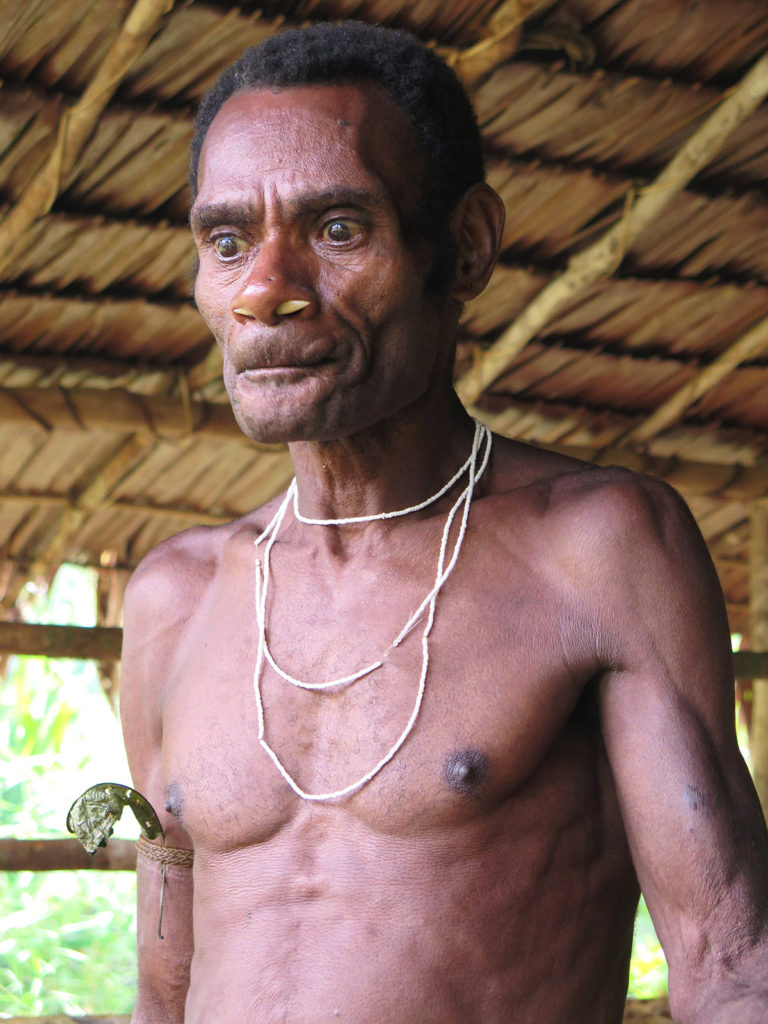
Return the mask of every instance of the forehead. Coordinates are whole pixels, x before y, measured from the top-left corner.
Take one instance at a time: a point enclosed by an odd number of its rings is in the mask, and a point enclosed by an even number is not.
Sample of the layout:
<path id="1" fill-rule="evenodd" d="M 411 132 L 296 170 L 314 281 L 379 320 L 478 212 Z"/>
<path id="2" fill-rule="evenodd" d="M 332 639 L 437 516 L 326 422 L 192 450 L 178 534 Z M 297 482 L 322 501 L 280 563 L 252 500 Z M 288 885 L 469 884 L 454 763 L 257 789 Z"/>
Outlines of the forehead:
<path id="1" fill-rule="evenodd" d="M 423 163 L 417 133 L 407 114 L 376 85 L 367 84 L 313 85 L 277 90 L 245 90 L 230 97 L 217 114 L 207 132 L 199 163 L 199 202 L 222 199 L 222 190 L 239 194 L 290 187 L 292 183 L 317 187 L 348 185 L 386 193 L 400 210 L 409 208 L 418 201 Z"/>

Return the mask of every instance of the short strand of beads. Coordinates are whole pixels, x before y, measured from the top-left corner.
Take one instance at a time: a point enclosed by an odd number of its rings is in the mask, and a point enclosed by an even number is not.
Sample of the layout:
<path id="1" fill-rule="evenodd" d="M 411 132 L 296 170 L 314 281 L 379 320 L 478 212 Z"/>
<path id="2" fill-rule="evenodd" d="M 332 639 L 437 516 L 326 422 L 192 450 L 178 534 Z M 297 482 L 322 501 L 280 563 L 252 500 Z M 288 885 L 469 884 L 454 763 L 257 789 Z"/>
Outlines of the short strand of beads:
<path id="1" fill-rule="evenodd" d="M 468 483 L 449 512 L 443 530 L 438 558 L 435 583 L 427 596 L 387 650 L 381 659 L 355 673 L 319 684 L 306 683 L 289 676 L 276 666 L 266 644 L 266 604 L 269 576 L 269 552 L 276 538 L 295 489 L 294 480 L 274 517 L 255 542 L 256 547 L 266 538 L 267 542 L 264 554 L 263 583 L 260 560 L 256 558 L 255 600 L 258 630 L 258 646 L 254 677 L 254 691 L 257 705 L 259 742 L 291 789 L 306 801 L 325 802 L 351 795 L 369 782 L 395 756 L 410 734 L 415 724 L 423 701 L 429 662 L 429 637 L 434 621 L 437 598 L 441 589 L 457 562 L 467 528 L 468 518 L 475 486 L 488 464 L 491 447 L 491 435 L 488 428 L 476 422 L 471 456 L 460 473 L 449 483 L 450 487 L 463 472 L 468 472 Z M 366 774 L 346 787 L 329 793 L 311 794 L 301 788 L 284 766 L 266 739 L 265 720 L 260 681 L 265 659 L 285 681 L 302 688 L 315 690 L 350 684 L 380 667 L 390 650 L 399 644 L 413 628 L 426 609 L 428 613 L 422 636 L 422 664 L 414 707 L 403 731 L 385 756 Z M 451 526 L 459 509 L 463 504 L 463 511 L 456 541 L 447 566 L 445 560 Z M 401 510 L 400 514 L 421 509 L 438 498 L 434 496 L 411 510 Z M 367 521 L 392 517 L 393 513 L 384 513 L 363 519 Z M 481 464 L 477 466 L 478 455 L 484 440 L 485 448 Z M 335 525 L 344 521 L 331 520 L 313 525 Z M 444 487 L 438 495 L 448 492 Z"/>
<path id="2" fill-rule="evenodd" d="M 437 492 L 417 505 L 402 509 L 367 515 L 330 519 L 315 519 L 303 516 L 300 512 L 298 506 L 298 490 L 293 486 L 293 512 L 296 519 L 306 525 L 333 526 L 357 524 L 400 517 L 425 509 L 436 502 L 450 490 L 454 485 L 468 470 L 472 463 L 475 442 L 478 436 L 478 424 L 475 420 L 475 441 L 473 441 L 473 449 L 467 459 L 448 482 Z"/>

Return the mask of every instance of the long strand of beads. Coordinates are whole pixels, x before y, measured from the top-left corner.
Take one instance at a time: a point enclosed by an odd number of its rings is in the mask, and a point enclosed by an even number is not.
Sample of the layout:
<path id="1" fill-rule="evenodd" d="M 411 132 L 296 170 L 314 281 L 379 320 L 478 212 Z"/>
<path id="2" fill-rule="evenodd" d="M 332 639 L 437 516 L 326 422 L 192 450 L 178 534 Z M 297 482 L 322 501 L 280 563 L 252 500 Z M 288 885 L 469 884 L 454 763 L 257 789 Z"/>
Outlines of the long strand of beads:
<path id="1" fill-rule="evenodd" d="M 439 591 L 452 570 L 459 553 L 456 549 L 446 571 L 438 574 L 432 588 L 379 659 L 348 675 L 315 683 L 309 683 L 294 677 L 277 664 L 269 648 L 266 632 L 266 604 L 271 550 L 291 499 L 291 491 L 295 492 L 295 481 L 293 481 L 283 502 L 272 522 L 256 541 L 257 545 L 269 534 L 263 557 L 263 587 L 260 585 L 261 599 L 257 606 L 257 619 L 260 648 L 264 658 L 281 678 L 290 684 L 307 690 L 320 691 L 343 687 L 355 682 L 381 667 L 391 651 L 399 646 L 417 624 L 432 599 Z M 464 469 L 470 469 L 467 487 L 473 492 L 476 481 L 483 473 L 490 457 L 491 435 L 487 427 L 476 422 L 472 451 Z M 466 487 L 450 511 L 444 529 L 444 540 L 446 540 L 456 513 L 467 494 Z M 484 440 L 485 444 L 484 456 L 479 469 L 474 469 L 479 450 Z M 262 571 L 261 565 L 257 559 L 256 570 L 259 575 Z M 389 513 L 382 513 L 380 517 L 386 517 Z M 369 521 L 379 517 L 371 516 Z M 337 522 L 328 520 L 328 524 Z"/>
<path id="2" fill-rule="evenodd" d="M 265 624 L 269 566 L 269 551 L 278 533 L 291 497 L 292 484 L 274 517 L 256 541 L 256 545 L 268 537 L 264 558 L 263 585 L 260 561 L 256 559 L 255 600 L 259 632 L 259 640 L 254 676 L 254 687 L 258 717 L 258 741 L 292 790 L 300 797 L 308 801 L 329 801 L 350 795 L 364 786 L 395 756 L 412 731 L 423 701 L 429 662 L 429 649 L 428 642 L 434 620 L 438 594 L 456 564 L 466 531 L 475 484 L 485 470 L 490 457 L 491 433 L 477 422 L 471 456 L 464 471 L 469 470 L 468 484 L 448 514 L 441 540 L 435 583 L 430 592 L 387 651 L 383 657 L 409 633 L 424 611 L 428 609 L 427 621 L 422 636 L 422 665 L 415 704 L 404 729 L 392 747 L 372 769 L 356 781 L 341 789 L 330 793 L 312 794 L 302 789 L 292 777 L 266 739 L 264 710 L 261 695 L 260 680 L 265 657 L 275 667 L 267 649 Z M 361 678 L 383 663 L 383 658 L 359 672 L 324 684 L 306 684 L 289 676 L 288 681 L 307 689 L 326 689 L 333 685 L 343 685 Z M 445 562 L 449 534 L 455 515 L 463 503 L 463 512 L 457 538 L 447 568 Z M 477 469 L 477 460 L 481 439 L 485 439 L 485 450 L 481 465 Z M 387 512 L 366 520 L 392 517 Z"/>

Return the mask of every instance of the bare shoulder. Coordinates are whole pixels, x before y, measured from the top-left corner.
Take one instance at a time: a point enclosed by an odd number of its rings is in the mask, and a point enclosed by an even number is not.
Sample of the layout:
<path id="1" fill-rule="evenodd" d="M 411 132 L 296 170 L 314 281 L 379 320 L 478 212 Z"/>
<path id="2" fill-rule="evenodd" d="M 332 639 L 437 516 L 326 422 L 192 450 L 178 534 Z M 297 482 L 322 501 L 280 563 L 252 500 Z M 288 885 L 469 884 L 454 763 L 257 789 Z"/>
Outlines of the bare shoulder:
<path id="1" fill-rule="evenodd" d="M 164 698 L 163 680 L 171 680 L 185 641 L 219 574 L 250 571 L 253 540 L 268 521 L 271 504 L 244 517 L 224 525 L 193 527 L 162 542 L 145 556 L 131 577 L 125 594 L 122 666 L 121 704 L 127 711 L 135 701 L 144 702 L 146 696 L 150 704 L 160 708 Z"/>
<path id="2" fill-rule="evenodd" d="M 231 531 L 231 524 L 214 527 L 193 527 L 163 541 L 145 556 L 130 578 L 126 594 L 126 616 L 140 615 L 151 619 L 159 610 L 164 618 L 184 616 L 215 573 L 227 538 Z"/>
<path id="3" fill-rule="evenodd" d="M 214 578 L 231 554 L 233 547 L 251 543 L 269 517 L 274 502 L 246 516 L 223 525 L 192 527 L 161 542 L 144 557 L 132 575 L 126 591 L 126 626 L 130 627 L 135 617 L 165 628 L 170 622 L 183 620 L 193 613 Z"/>
<path id="4" fill-rule="evenodd" d="M 502 470 L 496 474 L 493 500 L 509 505 L 509 511 L 495 515 L 507 531 L 514 531 L 560 593 L 591 621 L 601 620 L 608 629 L 630 629 L 631 609 L 671 607 L 678 598 L 684 601 L 688 612 L 724 622 L 724 605 L 718 579 L 703 537 L 684 499 L 663 481 L 616 466 L 598 467 L 524 445 L 509 447 L 502 442 L 498 447 Z"/>
<path id="5" fill-rule="evenodd" d="M 720 679 L 727 679 L 730 665 L 727 618 L 720 583 L 705 542 L 684 499 L 663 481 L 619 467 L 597 467 L 537 451 L 526 464 L 527 453 L 516 452 L 529 477 L 519 492 L 513 487 L 499 495 L 500 500 L 515 501 L 515 514 L 506 518 L 513 522 L 518 514 L 524 523 L 527 550 L 535 551 L 550 582 L 571 612 L 569 617 L 590 635 L 605 665 L 624 665 L 630 655 L 647 662 L 661 650 L 677 645 L 687 650 L 705 650 L 712 665 L 718 665 Z"/>
<path id="6" fill-rule="evenodd" d="M 618 466 L 596 466 L 583 461 L 500 438 L 496 445 L 501 466 L 495 474 L 494 489 L 502 498 L 530 503 L 541 522 L 556 540 L 570 539 L 571 544 L 582 548 L 585 555 L 592 548 L 615 544 L 626 549 L 629 540 L 646 545 L 650 543 L 674 546 L 683 540 L 699 544 L 699 532 L 687 505 L 677 492 L 662 481 Z"/>

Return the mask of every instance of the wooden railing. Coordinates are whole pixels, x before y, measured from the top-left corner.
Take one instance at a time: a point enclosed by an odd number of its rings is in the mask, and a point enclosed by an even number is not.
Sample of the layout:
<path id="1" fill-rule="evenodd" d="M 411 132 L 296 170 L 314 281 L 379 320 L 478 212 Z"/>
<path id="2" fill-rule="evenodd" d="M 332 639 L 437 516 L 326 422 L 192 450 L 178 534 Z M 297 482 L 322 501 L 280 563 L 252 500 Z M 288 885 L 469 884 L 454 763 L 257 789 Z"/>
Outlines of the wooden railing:
<path id="1" fill-rule="evenodd" d="M 627 1004 L 623 1024 L 670 1024 L 672 1019 L 669 1014 L 667 999 L 658 999 L 645 1001 L 637 1000 L 630 1000 Z M 129 1024 L 130 1016 L 126 1015 L 108 1016 L 79 1016 L 54 1015 L 49 1016 L 30 1018 L 12 1018 L 3 1024 Z M 542 1024 L 550 1024 L 550 1022 L 542 1022 Z"/>

